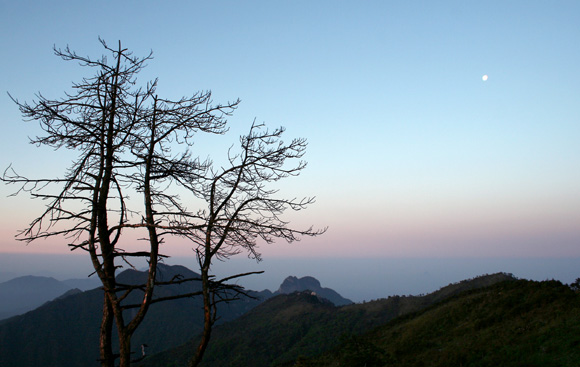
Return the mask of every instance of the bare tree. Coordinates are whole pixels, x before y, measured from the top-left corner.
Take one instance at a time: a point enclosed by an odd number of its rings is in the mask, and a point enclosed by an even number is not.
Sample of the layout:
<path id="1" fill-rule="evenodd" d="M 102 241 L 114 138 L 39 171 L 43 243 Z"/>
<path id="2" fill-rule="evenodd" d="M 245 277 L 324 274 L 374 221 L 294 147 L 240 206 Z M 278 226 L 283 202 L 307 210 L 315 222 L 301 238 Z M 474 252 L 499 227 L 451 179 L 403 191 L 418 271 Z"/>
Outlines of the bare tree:
<path id="1" fill-rule="evenodd" d="M 301 160 L 307 145 L 305 139 L 294 139 L 288 144 L 282 143 L 283 127 L 270 132 L 262 125 L 253 123 L 248 134 L 240 138 L 240 153 L 228 153 L 228 167 L 216 169 L 211 161 L 195 158 L 190 150 L 196 133 L 224 134 L 227 130 L 226 119 L 237 107 L 240 101 L 214 105 L 209 92 L 201 92 L 176 100 L 162 99 L 156 93 L 157 79 L 137 88 L 136 77 L 153 55 L 138 58 L 122 47 L 112 48 L 100 40 L 112 58 L 110 64 L 106 56 L 96 60 L 78 55 L 69 49 L 54 49 L 57 56 L 96 70 L 95 75 L 72 85 L 74 91 L 57 100 L 51 100 L 38 93 L 37 100 L 30 104 L 13 99 L 26 119 L 38 122 L 44 135 L 31 139 L 32 144 L 74 150 L 76 157 L 64 177 L 30 178 L 17 174 L 11 166 L 3 173 L 2 181 L 20 186 L 15 194 L 23 192 L 46 202 L 46 209 L 18 234 L 19 239 L 28 242 L 46 238 L 66 238 L 71 250 L 87 251 L 104 292 L 99 346 L 101 367 L 114 367 L 117 356 L 121 367 L 130 366 L 131 337 L 144 319 L 150 306 L 155 303 L 172 299 L 201 295 L 204 303 L 204 327 L 200 343 L 190 365 L 198 365 L 209 342 L 212 328 L 218 316 L 217 305 L 247 295 L 243 287 L 229 282 L 233 279 L 260 272 L 238 273 L 220 280 L 210 273 L 212 261 L 226 259 L 243 251 L 259 261 L 258 241 L 270 243 L 279 238 L 292 242 L 303 236 L 317 236 L 326 230 L 294 229 L 280 217 L 286 209 L 299 210 L 306 208 L 314 199 L 281 199 L 268 184 L 289 176 L 297 176 L 307 165 Z M 201 274 L 201 279 L 173 279 L 161 283 L 157 276 L 157 263 L 165 256 L 160 251 L 165 240 L 176 236 L 185 237 L 191 241 L 196 252 Z M 131 259 L 145 259 L 148 263 L 147 281 L 142 284 L 120 284 L 115 271 L 124 266 L 133 267 Z M 155 286 L 195 281 L 201 281 L 201 291 L 162 298 L 154 295 Z M 191 211 L 177 194 L 176 186 L 184 189 L 195 198 L 204 200 L 208 207 L 204 210 Z M 143 236 L 139 250 L 128 249 L 126 237 L 133 230 Z M 113 351 L 112 336 L 115 325 L 119 340 L 119 352 Z M 287 161 L 296 159 L 297 164 L 288 166 Z M 141 200 L 129 199 L 135 194 Z"/>
<path id="2" fill-rule="evenodd" d="M 301 138 L 295 139 L 286 144 L 282 141 L 283 127 L 270 132 L 264 125 L 253 123 L 248 134 L 240 137 L 240 153 L 228 153 L 229 166 L 218 169 L 210 169 L 210 174 L 199 189 L 207 205 L 206 209 L 198 212 L 195 217 L 200 225 L 192 225 L 188 235 L 196 247 L 196 252 L 202 279 L 204 311 L 204 329 L 197 349 L 189 363 L 190 367 L 197 366 L 201 361 L 211 336 L 212 327 L 217 317 L 217 305 L 221 302 L 229 302 L 232 298 L 231 293 L 224 293 L 220 287 L 223 282 L 212 282 L 211 267 L 213 259 L 226 259 L 243 251 L 249 252 L 249 256 L 259 261 L 261 256 L 257 249 L 258 241 L 272 243 L 277 238 L 292 242 L 303 236 L 316 236 L 324 233 L 326 229 L 315 230 L 311 227 L 306 229 L 291 228 L 288 222 L 282 219 L 281 215 L 288 209 L 299 211 L 314 202 L 314 198 L 286 199 L 277 197 L 278 191 L 267 186 L 269 184 L 289 176 L 297 176 L 307 165 L 302 159 L 290 166 L 287 161 L 303 158 L 307 145 L 306 140 Z"/>
<path id="3" fill-rule="evenodd" d="M 27 192 L 34 198 L 46 201 L 46 209 L 18 234 L 18 238 L 27 242 L 54 237 L 66 238 L 72 250 L 83 250 L 89 253 L 95 271 L 102 283 L 104 292 L 103 311 L 100 336 L 100 358 L 102 366 L 112 367 L 117 356 L 112 347 L 112 329 L 115 322 L 120 342 L 119 356 L 121 367 L 130 366 L 131 337 L 144 318 L 151 304 L 163 300 L 153 298 L 158 260 L 164 256 L 159 251 L 165 237 L 180 229 L 180 218 L 185 212 L 177 196 L 164 189 L 174 184 L 183 185 L 192 189 L 196 178 L 204 176 L 210 164 L 192 158 L 186 144 L 180 145 L 184 150 L 178 154 L 172 152 L 174 142 L 190 142 L 194 134 L 201 131 L 218 134 L 226 132 L 226 118 L 237 106 L 240 101 L 213 106 L 210 92 L 202 92 L 174 101 L 160 99 L 155 95 L 157 79 L 142 88 L 136 88 L 136 76 L 151 58 L 151 54 L 142 58 L 135 57 L 119 44 L 117 49 L 111 48 L 101 39 L 102 46 L 113 56 L 110 64 L 105 56 L 97 60 L 81 56 L 68 49 L 54 49 L 57 56 L 96 70 L 95 75 L 72 85 L 74 90 L 56 101 L 39 94 L 32 104 L 22 103 L 13 98 L 25 118 L 39 123 L 44 135 L 31 139 L 31 144 L 48 146 L 58 149 L 65 148 L 76 152 L 77 157 L 63 177 L 33 179 L 19 175 L 10 166 L 4 173 L 2 181 L 20 186 L 16 193 Z M 149 264 L 147 281 L 139 286 L 117 283 L 116 270 L 125 264 L 131 266 L 131 258 L 145 258 Z M 126 251 L 121 241 L 126 230 L 146 230 L 144 248 L 138 251 Z M 129 304 L 129 295 L 140 293 L 141 302 Z M 142 205 L 128 199 L 130 192 L 142 197 Z M 137 309 L 129 319 L 123 311 L 129 308 Z"/>

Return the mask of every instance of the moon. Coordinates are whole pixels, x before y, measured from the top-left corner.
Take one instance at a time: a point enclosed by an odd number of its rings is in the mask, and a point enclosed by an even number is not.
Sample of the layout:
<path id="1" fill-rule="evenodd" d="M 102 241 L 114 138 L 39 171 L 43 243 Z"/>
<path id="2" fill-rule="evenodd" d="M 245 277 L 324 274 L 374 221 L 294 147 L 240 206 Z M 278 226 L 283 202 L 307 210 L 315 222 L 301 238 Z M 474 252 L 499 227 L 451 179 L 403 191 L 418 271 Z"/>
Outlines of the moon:
<path id="1" fill-rule="evenodd" d="M 486 74 L 482 76 L 482 80 L 485 81 L 489 80 L 488 79 L 488 75 Z"/>

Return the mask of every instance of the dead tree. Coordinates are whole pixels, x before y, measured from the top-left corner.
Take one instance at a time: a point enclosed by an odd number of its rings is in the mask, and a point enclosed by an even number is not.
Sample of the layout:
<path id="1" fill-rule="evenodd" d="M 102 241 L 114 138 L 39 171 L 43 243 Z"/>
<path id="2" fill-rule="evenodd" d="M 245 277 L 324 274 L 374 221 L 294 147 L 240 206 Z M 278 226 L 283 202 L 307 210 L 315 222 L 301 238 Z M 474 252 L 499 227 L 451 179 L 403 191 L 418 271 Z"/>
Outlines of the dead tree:
<path id="1" fill-rule="evenodd" d="M 178 145 L 183 151 L 176 153 L 174 142 L 190 142 L 196 132 L 220 134 L 226 131 L 226 118 L 237 106 L 239 101 L 213 106 L 210 92 L 202 92 L 174 101 L 159 98 L 156 94 L 157 79 L 140 88 L 136 87 L 136 76 L 151 58 L 151 54 L 141 58 L 135 57 L 119 43 L 118 48 L 112 48 L 100 39 L 103 46 L 112 57 L 110 63 L 106 56 L 96 60 L 78 55 L 69 49 L 54 49 L 56 55 L 68 61 L 74 61 L 95 70 L 95 75 L 73 85 L 73 91 L 56 100 L 46 98 L 41 94 L 30 104 L 13 99 L 26 119 L 38 122 L 44 135 L 31 139 L 32 144 L 73 150 L 78 156 L 63 177 L 29 178 L 18 174 L 10 166 L 4 173 L 2 181 L 20 186 L 15 194 L 23 192 L 46 202 L 46 209 L 18 234 L 18 239 L 28 242 L 49 238 L 66 238 L 71 249 L 88 252 L 104 290 L 103 311 L 100 335 L 100 360 L 103 367 L 113 367 L 117 353 L 113 353 L 112 334 L 115 323 L 120 342 L 119 361 L 121 367 L 130 366 L 131 337 L 144 318 L 151 304 L 164 300 L 154 298 L 157 264 L 162 255 L 159 249 L 166 238 L 190 229 L 188 219 L 190 215 L 170 189 L 176 185 L 182 185 L 195 193 L 197 189 L 194 183 L 207 174 L 210 163 L 194 159 L 186 144 Z M 146 283 L 139 285 L 118 284 L 115 271 L 137 258 L 144 258 L 148 263 L 148 278 Z M 126 231 L 144 231 L 143 249 L 128 252 L 122 240 Z M 138 293 L 141 302 L 128 304 L 128 296 Z M 130 319 L 123 311 L 129 308 L 137 309 Z M 130 194 L 140 196 L 142 200 L 129 200 Z"/>
<path id="2" fill-rule="evenodd" d="M 204 310 L 204 327 L 199 345 L 189 363 L 190 367 L 197 366 L 201 361 L 211 336 L 212 328 L 217 318 L 217 304 L 234 300 L 239 293 L 225 292 L 221 284 L 229 278 L 218 282 L 212 281 L 211 268 L 212 262 L 217 259 L 225 259 L 242 252 L 247 252 L 250 257 L 259 261 L 261 256 L 258 250 L 258 242 L 271 243 L 278 238 L 291 242 L 299 240 L 301 236 L 316 236 L 324 233 L 326 229 L 316 230 L 312 228 L 300 229 L 291 228 L 290 224 L 281 217 L 287 209 L 298 211 L 304 209 L 315 201 L 313 197 L 298 199 L 286 199 L 278 197 L 278 190 L 267 186 L 286 177 L 299 175 L 306 165 L 302 159 L 307 146 L 306 140 L 301 138 L 295 139 L 286 144 L 282 141 L 283 127 L 270 132 L 264 125 L 253 123 L 248 134 L 240 137 L 240 153 L 228 153 L 229 166 L 218 169 L 210 168 L 210 174 L 195 191 L 201 194 L 207 205 L 206 209 L 198 212 L 193 218 L 195 225 L 191 225 L 186 235 L 194 244 L 201 273 Z M 300 160 L 294 164 L 287 163 L 296 159 Z"/>

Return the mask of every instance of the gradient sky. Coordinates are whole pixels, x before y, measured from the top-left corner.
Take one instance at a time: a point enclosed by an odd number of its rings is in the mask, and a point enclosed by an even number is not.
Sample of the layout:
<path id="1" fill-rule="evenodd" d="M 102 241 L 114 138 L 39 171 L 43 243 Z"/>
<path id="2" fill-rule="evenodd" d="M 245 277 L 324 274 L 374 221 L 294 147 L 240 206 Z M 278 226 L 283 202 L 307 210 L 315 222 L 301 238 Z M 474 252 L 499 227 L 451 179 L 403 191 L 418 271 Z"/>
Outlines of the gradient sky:
<path id="1" fill-rule="evenodd" d="M 318 202 L 308 210 L 291 216 L 296 226 L 330 226 L 326 235 L 289 246 L 283 243 L 261 247 L 264 257 L 567 257 L 580 257 L 580 1 L 517 1 L 202 1 L 144 2 L 1 1 L 0 116 L 0 168 L 12 165 L 20 172 L 32 176 L 61 174 L 72 158 L 71 154 L 28 145 L 26 137 L 37 134 L 37 124 L 23 123 L 18 110 L 5 92 L 23 101 L 31 101 L 37 91 L 55 99 L 89 71 L 53 56 L 51 48 L 69 46 L 80 54 L 96 57 L 103 53 L 98 36 L 113 44 L 120 40 L 138 56 L 154 50 L 154 58 L 140 76 L 141 83 L 159 76 L 159 95 L 173 99 L 211 88 L 216 103 L 241 98 L 242 104 L 230 121 L 232 132 L 220 141 L 199 141 L 199 154 L 222 159 L 228 146 L 256 120 L 273 127 L 286 126 L 288 135 L 308 138 L 307 171 L 280 187 L 287 197 L 316 195 Z M 15 188 L 2 185 L 0 189 L 0 252 L 66 253 L 66 246 L 46 241 L 26 246 L 13 240 L 14 233 L 41 211 L 41 205 L 23 196 L 7 197 Z M 187 246 L 178 245 L 168 253 L 189 254 Z"/>

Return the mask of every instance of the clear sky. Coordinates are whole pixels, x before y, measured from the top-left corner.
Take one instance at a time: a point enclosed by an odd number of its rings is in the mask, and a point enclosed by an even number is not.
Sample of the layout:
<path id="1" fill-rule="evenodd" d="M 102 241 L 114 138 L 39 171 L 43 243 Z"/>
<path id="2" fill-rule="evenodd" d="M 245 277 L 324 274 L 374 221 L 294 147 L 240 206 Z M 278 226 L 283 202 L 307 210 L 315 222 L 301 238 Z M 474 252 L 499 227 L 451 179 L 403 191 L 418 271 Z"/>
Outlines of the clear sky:
<path id="1" fill-rule="evenodd" d="M 580 1 L 511 1 L 96 1 L 0 1 L 0 90 L 0 168 L 10 165 L 29 176 L 62 174 L 72 155 L 27 145 L 27 137 L 38 133 L 36 124 L 23 122 L 7 91 L 22 101 L 31 101 L 37 91 L 55 99 L 89 71 L 53 56 L 51 48 L 69 46 L 82 55 L 100 56 L 103 52 L 97 36 L 113 44 L 120 40 L 138 56 L 153 50 L 155 58 L 141 75 L 141 82 L 160 77 L 159 94 L 170 99 L 211 88 L 216 103 L 241 98 L 242 104 L 230 121 L 232 131 L 221 143 L 198 143 L 201 154 L 219 158 L 255 118 L 273 127 L 285 125 L 288 135 L 308 138 L 307 171 L 281 187 L 287 197 L 316 195 L 318 203 L 293 218 L 295 225 L 330 226 L 326 235 L 290 246 L 283 243 L 261 247 L 265 258 L 328 257 L 386 258 L 413 257 L 461 258 L 580 257 Z M 26 246 L 13 240 L 14 234 L 42 209 L 25 196 L 7 197 L 15 188 L 0 186 L 0 252 L 64 253 L 69 250 L 63 244 L 43 242 Z M 176 247 L 176 254 L 189 254 L 188 248 Z"/>

